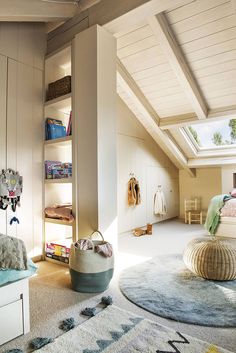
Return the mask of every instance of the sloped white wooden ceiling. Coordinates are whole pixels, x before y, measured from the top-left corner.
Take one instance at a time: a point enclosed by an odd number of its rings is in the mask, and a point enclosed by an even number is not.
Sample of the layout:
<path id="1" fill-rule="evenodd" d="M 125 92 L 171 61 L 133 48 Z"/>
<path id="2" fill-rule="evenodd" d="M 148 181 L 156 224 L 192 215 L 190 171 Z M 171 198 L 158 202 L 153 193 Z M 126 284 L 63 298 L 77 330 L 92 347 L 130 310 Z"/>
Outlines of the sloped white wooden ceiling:
<path id="1" fill-rule="evenodd" d="M 191 112 L 192 108 L 186 99 L 185 95 L 158 41 L 149 25 L 145 23 L 137 29 L 121 36 L 117 38 L 118 56 L 141 90 L 157 112 L 160 118 Z"/>
<path id="2" fill-rule="evenodd" d="M 171 28 L 172 29 L 192 71 L 201 89 L 209 107 L 212 109 L 235 104 L 236 90 L 236 16 L 231 1 L 219 0 L 208 0 L 206 1 L 198 1 L 169 12 L 166 15 Z"/>
<path id="3" fill-rule="evenodd" d="M 170 32 L 169 44 L 173 45 L 173 52 L 177 57 L 177 64 L 172 62 L 163 45 L 162 37 L 158 35 L 158 29 L 154 28 L 150 18 L 125 32 L 117 34 L 118 57 L 130 77 L 135 83 L 138 91 L 147 101 L 155 111 L 159 128 L 169 130 L 168 134 L 179 149 L 185 155 L 186 159 L 195 158 L 192 150 L 187 145 L 177 127 L 200 121 L 206 125 L 211 119 L 221 119 L 227 116 L 236 117 L 236 13 L 232 1 L 222 0 L 191 0 L 186 4 L 172 9 L 161 14 L 162 18 L 166 24 L 167 39 Z M 118 80 L 118 92 L 121 97 L 141 121 L 140 112 L 132 99 L 131 95 L 120 85 Z M 185 80 L 190 82 L 190 87 L 194 86 L 190 95 L 186 90 L 186 85 L 182 84 L 178 70 L 184 60 Z M 196 93 L 197 98 L 205 111 L 205 116 L 199 116 L 190 96 Z M 178 46 L 177 51 L 174 46 Z"/>

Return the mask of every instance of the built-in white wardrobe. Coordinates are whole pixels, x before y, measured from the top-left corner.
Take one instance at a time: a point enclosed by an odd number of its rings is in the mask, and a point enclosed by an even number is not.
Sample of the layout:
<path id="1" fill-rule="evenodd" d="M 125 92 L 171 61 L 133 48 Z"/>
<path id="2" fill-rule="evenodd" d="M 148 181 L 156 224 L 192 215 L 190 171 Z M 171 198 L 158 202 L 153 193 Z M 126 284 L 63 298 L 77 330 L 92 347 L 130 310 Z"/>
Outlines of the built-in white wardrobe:
<path id="1" fill-rule="evenodd" d="M 119 233 L 131 230 L 135 228 L 144 226 L 148 223 L 154 223 L 179 216 L 179 185 L 178 170 L 146 131 L 122 100 L 118 97 L 117 101 L 118 123 L 118 229 Z M 127 195 L 128 189 L 128 181 L 133 174 L 139 182 L 141 194 L 141 204 L 129 207 Z M 154 196 L 159 187 L 160 187 L 164 194 L 166 202 L 167 212 L 165 215 L 158 215 L 154 214 Z"/>
<path id="2" fill-rule="evenodd" d="M 21 207 L 18 207 L 15 213 L 8 207 L 7 211 L 0 210 L 0 233 L 19 237 L 24 240 L 26 245 L 29 256 L 32 257 L 42 254 L 42 185 L 43 175 L 42 171 L 43 137 L 43 82 L 44 60 L 46 41 L 46 36 L 43 24 L 27 23 L 1 23 L 0 28 L 0 138 L 0 169 L 7 168 L 11 168 L 17 170 L 23 177 L 23 193 L 21 199 Z M 10 226 L 10 221 L 13 216 L 18 217 L 20 224 L 14 223 Z"/>

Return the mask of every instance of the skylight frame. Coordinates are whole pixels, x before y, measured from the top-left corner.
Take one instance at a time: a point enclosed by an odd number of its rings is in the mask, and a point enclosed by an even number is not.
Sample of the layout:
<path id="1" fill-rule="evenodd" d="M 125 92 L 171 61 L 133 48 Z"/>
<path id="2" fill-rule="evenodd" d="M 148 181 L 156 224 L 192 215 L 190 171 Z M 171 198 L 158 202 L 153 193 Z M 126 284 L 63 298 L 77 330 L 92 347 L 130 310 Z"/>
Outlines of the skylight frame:
<path id="1" fill-rule="evenodd" d="M 198 145 L 190 131 L 187 126 L 183 126 L 185 127 L 180 127 L 179 130 L 184 138 L 186 142 L 193 152 L 196 158 L 199 157 L 226 156 L 232 156 L 236 155 L 236 143 L 231 145 L 225 145 L 210 147 L 203 147 Z M 203 124 L 206 122 L 202 122 Z M 192 124 L 193 126 L 196 124 Z"/>

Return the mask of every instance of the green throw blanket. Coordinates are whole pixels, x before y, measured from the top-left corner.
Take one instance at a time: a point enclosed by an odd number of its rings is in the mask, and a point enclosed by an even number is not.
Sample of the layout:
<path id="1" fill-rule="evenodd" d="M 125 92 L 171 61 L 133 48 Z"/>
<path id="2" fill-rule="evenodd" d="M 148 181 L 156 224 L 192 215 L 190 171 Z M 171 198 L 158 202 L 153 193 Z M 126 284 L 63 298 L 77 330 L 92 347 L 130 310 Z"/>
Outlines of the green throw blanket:
<path id="1" fill-rule="evenodd" d="M 230 195 L 226 194 L 221 194 L 223 195 L 217 195 L 212 198 L 209 206 L 208 209 L 205 225 L 204 225 L 207 230 L 208 230 L 210 234 L 214 235 L 216 232 L 220 219 L 220 211 L 223 206 L 225 201 L 229 200 L 231 198 Z"/>

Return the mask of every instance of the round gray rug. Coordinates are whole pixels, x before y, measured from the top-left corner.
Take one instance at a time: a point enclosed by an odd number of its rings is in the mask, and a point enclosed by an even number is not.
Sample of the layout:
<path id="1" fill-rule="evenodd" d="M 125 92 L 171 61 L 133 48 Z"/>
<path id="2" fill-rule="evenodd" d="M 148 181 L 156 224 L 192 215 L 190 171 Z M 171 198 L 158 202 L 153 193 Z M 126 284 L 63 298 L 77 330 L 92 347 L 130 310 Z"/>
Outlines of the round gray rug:
<path id="1" fill-rule="evenodd" d="M 124 295 L 131 301 L 137 305 L 151 312 L 163 317 L 172 319 L 183 322 L 208 326 L 223 327 L 236 327 L 236 281 L 211 281 L 198 277 L 189 271 L 185 266 L 182 259 L 182 255 L 166 255 L 155 258 L 148 261 L 125 270 L 122 274 L 120 280 L 120 288 Z"/>

